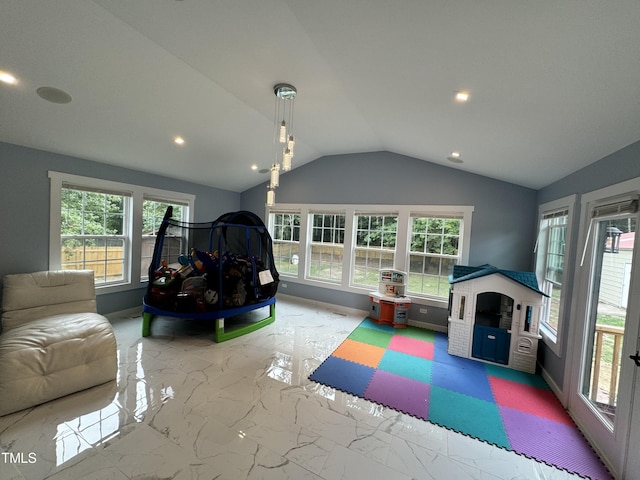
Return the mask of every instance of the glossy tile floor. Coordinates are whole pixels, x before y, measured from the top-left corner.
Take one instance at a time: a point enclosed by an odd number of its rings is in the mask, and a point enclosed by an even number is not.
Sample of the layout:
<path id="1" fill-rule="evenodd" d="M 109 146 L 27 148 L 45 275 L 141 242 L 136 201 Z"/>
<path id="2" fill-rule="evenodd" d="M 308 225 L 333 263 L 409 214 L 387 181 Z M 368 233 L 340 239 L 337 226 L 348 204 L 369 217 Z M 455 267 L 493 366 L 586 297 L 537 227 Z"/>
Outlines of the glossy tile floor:
<path id="1" fill-rule="evenodd" d="M 152 323 L 152 337 L 142 338 L 140 316 L 112 318 L 119 346 L 119 373 L 116 381 L 30 409 L 0 418 L 0 479 L 231 479 L 368 479 L 441 479 L 454 480 L 525 479 L 561 479 L 580 478 L 548 466 L 309 381 L 307 376 L 340 344 L 365 316 L 364 312 L 278 295 L 276 322 L 257 331 L 220 344 L 213 343 L 212 327 L 201 322 L 158 318 Z"/>

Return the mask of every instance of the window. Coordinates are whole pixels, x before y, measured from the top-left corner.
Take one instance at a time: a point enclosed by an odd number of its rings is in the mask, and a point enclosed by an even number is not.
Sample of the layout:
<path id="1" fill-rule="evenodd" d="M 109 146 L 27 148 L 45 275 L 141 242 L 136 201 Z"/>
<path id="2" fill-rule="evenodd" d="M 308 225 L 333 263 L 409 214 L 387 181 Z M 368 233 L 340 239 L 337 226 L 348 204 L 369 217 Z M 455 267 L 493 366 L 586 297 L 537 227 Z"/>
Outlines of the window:
<path id="1" fill-rule="evenodd" d="M 298 283 L 357 293 L 367 293 L 377 289 L 379 270 L 385 267 L 409 272 L 409 295 L 414 303 L 446 308 L 449 294 L 448 276 L 454 264 L 468 262 L 470 232 L 473 206 L 354 205 L 280 204 L 266 209 L 266 215 L 274 245 L 274 253 L 281 278 Z"/>
<path id="2" fill-rule="evenodd" d="M 410 224 L 411 231 L 408 258 L 408 292 L 436 297 L 447 297 L 449 289 L 448 275 L 452 272 L 453 266 L 460 261 L 459 243 L 462 219 L 456 218 L 439 218 L 419 216 L 412 216 Z"/>
<path id="3" fill-rule="evenodd" d="M 192 207 L 196 197 L 192 195 L 56 172 L 49 172 L 51 187 L 49 269 L 93 269 L 98 293 L 117 291 L 143 287 L 155 242 L 154 235 L 168 205 L 174 205 L 174 217 L 189 222 L 192 217 Z"/>
<path id="4" fill-rule="evenodd" d="M 77 187 L 63 186 L 61 193 L 61 270 L 76 270 L 89 269 L 94 271 L 95 284 L 101 285 L 128 280 L 126 264 L 129 253 L 126 228 L 128 224 L 127 217 L 129 198 L 126 194 L 91 191 L 84 190 Z"/>
<path id="5" fill-rule="evenodd" d="M 557 335 L 559 321 L 560 303 L 562 295 L 564 272 L 564 263 L 568 214 L 567 209 L 562 211 L 545 215 L 541 223 L 541 229 L 544 233 L 546 241 L 541 252 L 544 264 L 543 268 L 544 274 L 541 282 L 541 290 L 549 296 L 545 300 L 543 323 L 550 332 Z"/>
<path id="6" fill-rule="evenodd" d="M 148 268 L 151 263 L 156 240 L 156 236 L 168 207 L 172 207 L 172 218 L 181 221 L 187 221 L 185 215 L 188 209 L 188 204 L 177 203 L 145 196 L 142 208 L 142 232 L 141 255 L 141 281 L 148 281 Z M 164 258 L 169 264 L 178 262 L 178 256 L 183 253 L 188 251 L 188 239 L 183 236 L 183 229 L 176 229 L 176 231 L 167 230 L 164 240 L 165 253 L 169 253 L 169 258 Z"/>
<path id="7" fill-rule="evenodd" d="M 300 232 L 300 214 L 289 212 L 275 212 L 271 214 L 270 220 L 273 227 L 272 232 L 272 246 L 275 264 L 279 273 L 297 275 L 299 262 Z"/>
<path id="8" fill-rule="evenodd" d="M 357 215 L 355 219 L 356 229 L 356 238 L 353 259 L 353 284 L 378 288 L 379 270 L 383 268 L 394 268 L 398 222 L 397 215 Z"/>
<path id="9" fill-rule="evenodd" d="M 311 215 L 311 240 L 309 250 L 309 269 L 308 274 L 309 278 L 334 282 L 340 282 L 342 278 L 342 269 L 344 249 L 345 229 L 345 215 L 332 213 L 315 213 Z"/>
<path id="10" fill-rule="evenodd" d="M 559 354 L 559 341 L 563 314 L 568 295 L 565 283 L 565 267 L 568 263 L 567 257 L 569 253 L 566 248 L 569 238 L 571 213 L 573 208 L 574 198 L 572 197 L 540 206 L 539 223 L 539 230 L 536 248 L 536 273 L 540 289 L 548 296 L 543 306 L 542 319 L 540 330 L 545 340 Z"/>

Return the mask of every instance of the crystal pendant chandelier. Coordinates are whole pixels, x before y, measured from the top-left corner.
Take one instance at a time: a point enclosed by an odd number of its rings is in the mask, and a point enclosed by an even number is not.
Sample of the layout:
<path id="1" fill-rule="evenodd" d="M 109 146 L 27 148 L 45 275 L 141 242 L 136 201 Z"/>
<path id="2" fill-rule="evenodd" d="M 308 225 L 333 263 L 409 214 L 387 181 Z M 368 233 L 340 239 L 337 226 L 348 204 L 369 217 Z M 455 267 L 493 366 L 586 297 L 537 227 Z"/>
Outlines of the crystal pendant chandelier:
<path id="1" fill-rule="evenodd" d="M 279 185 L 279 180 L 280 172 L 290 171 L 291 167 L 295 143 L 295 138 L 293 134 L 293 124 L 294 102 L 297 92 L 296 88 L 293 85 L 281 83 L 274 86 L 274 93 L 276 98 L 274 118 L 275 133 L 274 134 L 274 145 L 275 157 L 270 172 L 270 178 L 267 195 L 267 205 L 271 206 L 275 204 L 275 190 Z"/>

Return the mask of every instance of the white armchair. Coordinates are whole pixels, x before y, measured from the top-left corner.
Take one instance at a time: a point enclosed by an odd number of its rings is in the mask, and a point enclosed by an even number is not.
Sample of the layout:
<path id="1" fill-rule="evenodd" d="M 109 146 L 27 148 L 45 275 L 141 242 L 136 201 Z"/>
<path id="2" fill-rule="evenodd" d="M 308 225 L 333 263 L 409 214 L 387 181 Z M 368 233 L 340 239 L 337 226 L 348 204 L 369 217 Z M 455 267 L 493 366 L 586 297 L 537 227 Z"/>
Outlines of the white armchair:
<path id="1" fill-rule="evenodd" d="M 8 275 L 4 277 L 2 312 L 2 331 L 0 335 L 0 416 L 34 406 L 115 379 L 117 370 L 117 351 L 116 340 L 110 322 L 103 316 L 96 313 L 95 289 L 92 271 L 45 271 L 33 273 Z"/>

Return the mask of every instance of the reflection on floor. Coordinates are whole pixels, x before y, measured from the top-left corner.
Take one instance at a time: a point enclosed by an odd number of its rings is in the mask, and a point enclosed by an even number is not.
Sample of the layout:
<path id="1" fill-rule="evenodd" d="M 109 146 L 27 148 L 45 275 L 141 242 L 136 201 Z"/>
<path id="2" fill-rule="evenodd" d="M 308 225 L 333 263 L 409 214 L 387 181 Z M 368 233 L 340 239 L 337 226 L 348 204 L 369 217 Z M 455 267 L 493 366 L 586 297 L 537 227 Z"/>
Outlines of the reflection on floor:
<path id="1" fill-rule="evenodd" d="M 119 373 L 116 381 L 30 409 L 0 418 L 0 479 L 231 479 L 453 479 L 560 479 L 581 478 L 545 465 L 309 381 L 306 377 L 336 348 L 359 323 L 367 313 L 278 295 L 276 322 L 250 334 L 220 344 L 212 343 L 213 328 L 203 322 L 158 318 L 152 325 L 152 337 L 142 338 L 140 316 L 112 319 L 119 344 Z"/>

